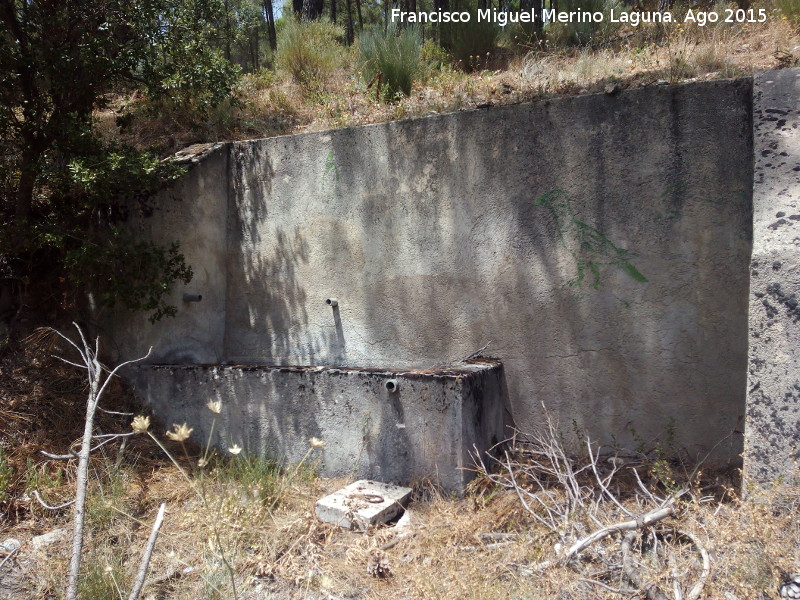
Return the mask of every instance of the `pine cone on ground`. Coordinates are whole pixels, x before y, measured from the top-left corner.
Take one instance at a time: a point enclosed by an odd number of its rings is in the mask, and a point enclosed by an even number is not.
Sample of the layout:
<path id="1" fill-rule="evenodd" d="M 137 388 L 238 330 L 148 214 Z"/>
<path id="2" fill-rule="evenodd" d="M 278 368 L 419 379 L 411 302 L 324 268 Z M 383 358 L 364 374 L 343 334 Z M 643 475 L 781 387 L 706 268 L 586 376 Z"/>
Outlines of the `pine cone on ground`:
<path id="1" fill-rule="evenodd" d="M 382 578 L 386 578 L 392 576 L 391 568 L 390 567 L 388 557 L 382 550 L 375 550 L 370 553 L 367 568 L 367 573 L 373 577 Z"/>

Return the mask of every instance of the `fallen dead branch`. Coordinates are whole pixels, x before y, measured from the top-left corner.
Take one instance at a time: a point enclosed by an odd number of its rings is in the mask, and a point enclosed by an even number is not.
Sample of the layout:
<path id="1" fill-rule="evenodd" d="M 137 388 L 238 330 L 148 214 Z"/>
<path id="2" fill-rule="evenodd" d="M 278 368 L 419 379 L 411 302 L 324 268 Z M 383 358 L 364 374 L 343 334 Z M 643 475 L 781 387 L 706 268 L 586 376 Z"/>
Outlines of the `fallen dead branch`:
<path id="1" fill-rule="evenodd" d="M 638 591 L 652 600 L 668 600 L 667 595 L 654 583 L 648 583 L 635 565 L 633 543 L 647 529 L 668 518 L 676 517 L 676 501 L 690 491 L 688 487 L 665 494 L 646 482 L 630 462 L 618 458 L 617 454 L 601 459 L 601 451 L 586 438 L 586 454 L 580 457 L 565 452 L 557 425 L 545 410 L 546 419 L 541 430 L 531 435 L 517 433 L 503 444 L 507 447 L 497 456 L 491 457 L 492 470 L 488 468 L 482 456 L 476 455 L 476 462 L 482 476 L 498 486 L 514 493 L 527 513 L 537 522 L 547 528 L 559 540 L 554 545 L 554 558 L 533 564 L 508 564 L 523 574 L 531 576 L 551 568 L 568 565 L 586 582 L 620 594 L 628 593 L 583 571 L 592 563 L 603 565 L 604 573 L 621 572 Z M 673 600 L 698 600 L 710 574 L 710 556 L 697 537 L 688 532 L 676 530 L 670 542 L 655 531 L 651 534 L 653 542 L 660 551 L 652 554 L 659 560 L 668 561 L 673 585 Z M 690 541 L 703 566 L 678 570 L 674 541 L 682 537 Z M 699 569 L 700 573 L 690 587 L 682 579 Z M 620 541 L 591 548 L 603 540 L 620 538 L 616 534 L 625 534 Z M 608 526 L 609 516 L 623 517 Z M 582 554 L 587 554 L 582 561 L 575 560 Z M 638 459 L 635 466 L 641 466 L 644 462 Z M 624 483 L 617 481 L 624 473 Z M 479 549 L 471 546 L 464 550 Z M 624 497 L 619 490 L 626 490 Z"/>
<path id="2" fill-rule="evenodd" d="M 662 508 L 653 510 L 632 520 L 614 524 L 603 528 L 596 531 L 575 543 L 565 554 L 563 560 L 568 561 L 591 544 L 612 534 L 624 531 L 633 531 L 634 533 L 638 530 L 651 525 L 668 517 L 675 515 L 674 506 L 670 505 Z"/>

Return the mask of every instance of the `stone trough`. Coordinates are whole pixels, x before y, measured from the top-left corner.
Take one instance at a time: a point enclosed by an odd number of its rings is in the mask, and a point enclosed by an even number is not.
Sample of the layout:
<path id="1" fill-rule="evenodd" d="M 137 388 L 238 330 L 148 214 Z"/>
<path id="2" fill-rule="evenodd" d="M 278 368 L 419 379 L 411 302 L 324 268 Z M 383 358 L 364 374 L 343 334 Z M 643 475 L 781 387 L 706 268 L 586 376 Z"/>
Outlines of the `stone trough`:
<path id="1" fill-rule="evenodd" d="M 212 444 L 223 450 L 238 445 L 246 451 L 296 464 L 303 459 L 320 461 L 322 475 L 363 478 L 406 485 L 423 478 L 433 478 L 445 491 L 463 494 L 466 484 L 474 477 L 472 453 L 485 451 L 507 436 L 507 402 L 502 363 L 482 358 L 450 368 L 409 370 L 318 366 L 220 365 L 141 365 L 128 373 L 137 395 L 166 426 L 185 423 L 194 428 L 193 439 L 206 444 L 213 428 Z M 206 405 L 221 400 L 221 412 L 215 415 Z M 312 437 L 324 442 L 324 446 L 310 444 Z"/>

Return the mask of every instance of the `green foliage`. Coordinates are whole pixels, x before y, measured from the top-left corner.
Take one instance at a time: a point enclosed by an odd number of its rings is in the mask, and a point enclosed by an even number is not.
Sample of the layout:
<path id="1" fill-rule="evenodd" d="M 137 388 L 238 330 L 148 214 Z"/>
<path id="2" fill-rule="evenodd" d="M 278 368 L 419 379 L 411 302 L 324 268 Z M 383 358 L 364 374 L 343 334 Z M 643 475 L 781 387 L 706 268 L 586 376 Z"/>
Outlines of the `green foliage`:
<path id="1" fill-rule="evenodd" d="M 609 18 L 612 8 L 617 15 L 627 10 L 624 4 L 619 0 L 563 0 L 559 4 L 559 11 L 576 11 L 599 12 L 605 15 L 601 23 L 590 19 L 584 22 L 552 23 L 545 26 L 546 39 L 549 45 L 558 46 L 580 46 L 597 47 L 606 44 L 610 39 L 612 34 L 620 27 L 620 23 L 612 23 Z"/>
<path id="2" fill-rule="evenodd" d="M 132 214 L 149 215 L 153 210 L 149 203 L 151 195 L 184 172 L 184 168 L 173 163 L 160 161 L 155 155 L 123 146 L 105 144 L 88 135 L 79 143 L 72 142 L 69 151 L 74 156 L 65 164 L 54 163 L 47 165 L 46 177 L 50 185 L 47 201 L 39 204 L 34 223 L 20 233 L 26 237 L 0 239 L 0 255 L 38 257 L 36 269 L 39 276 L 59 279 L 66 309 L 87 293 L 96 308 L 113 306 L 118 302 L 130 309 L 149 311 L 151 322 L 175 314 L 176 309 L 164 300 L 171 284 L 176 281 L 189 282 L 193 274 L 175 242 L 165 247 L 136 239 L 126 224 Z"/>
<path id="3" fill-rule="evenodd" d="M 399 31 L 392 29 L 385 31 L 378 29 L 372 29 L 363 33 L 359 39 L 359 50 L 362 63 L 362 75 L 368 84 L 377 74 L 381 74 L 383 98 L 392 101 L 403 95 L 410 95 L 413 82 L 420 73 L 420 61 L 422 41 L 417 29 L 407 28 Z"/>
<path id="4" fill-rule="evenodd" d="M 344 51 L 338 40 L 344 35 L 343 28 L 325 21 L 299 22 L 292 18 L 286 18 L 278 36 L 276 55 L 276 66 L 290 74 L 294 80 L 307 88 L 317 87 L 332 75 L 344 60 Z"/>
<path id="5" fill-rule="evenodd" d="M 774 7 L 778 12 L 781 18 L 783 18 L 795 25 L 800 25 L 800 0 L 774 0 Z"/>
<path id="6" fill-rule="evenodd" d="M 10 465 L 9 465 L 2 447 L 0 445 L 0 502 L 3 502 L 9 499 L 9 490 L 12 484 L 13 474 L 13 470 Z"/>
<path id="7" fill-rule="evenodd" d="M 244 454 L 219 459 L 215 465 L 213 474 L 222 482 L 238 486 L 245 495 L 257 500 L 270 507 L 279 505 L 283 499 L 285 491 L 284 481 L 285 477 L 278 462 L 253 455 Z"/>
<path id="8" fill-rule="evenodd" d="M 496 24 L 486 21 L 479 21 L 476 12 L 472 11 L 470 21 L 466 23 L 456 23 L 448 24 L 442 28 L 442 46 L 449 51 L 456 66 L 466 71 L 474 71 L 484 67 L 488 58 L 495 49 L 501 30 Z"/>
<path id="9" fill-rule="evenodd" d="M 8 296 L 10 281 L 34 282 L 45 289 L 51 308 L 75 308 L 83 292 L 94 294 L 96 304 L 107 306 L 121 300 L 127 307 L 151 311 L 153 320 L 175 311 L 161 300 L 173 281 L 188 281 L 192 273 L 174 245 L 161 249 L 134 240 L 125 231 L 125 221 L 131 214 L 148 215 L 147 198 L 181 173 L 180 168 L 139 150 L 101 143 L 92 132 L 92 112 L 105 104 L 109 91 L 132 86 L 144 88 L 156 106 L 171 108 L 204 118 L 228 99 L 238 71 L 225 57 L 215 35 L 220 22 L 227 22 L 231 14 L 223 0 L 87 0 L 83 2 L 33 3 L 15 0 L 0 13 L 0 130 L 5 145 L 0 161 L 0 226 L 10 234 L 0 238 L 0 264 L 2 272 L 0 295 Z M 31 298 L 20 298 L 18 304 L 26 304 Z M 36 287 L 25 286 L 32 295 Z"/>
<path id="10" fill-rule="evenodd" d="M 24 475 L 25 481 L 25 489 L 27 493 L 37 490 L 41 491 L 60 487 L 62 484 L 62 470 L 57 470 L 51 474 L 47 463 L 35 464 L 32 459 L 28 458 L 26 462 L 26 470 Z"/>
<path id="11" fill-rule="evenodd" d="M 169 27 L 156 29 L 153 47 L 160 59 L 147 62 L 144 71 L 151 97 L 171 108 L 192 114 L 204 115 L 230 97 L 231 91 L 240 70 L 225 58 L 223 49 L 216 46 L 211 42 L 226 30 L 219 25 L 227 22 L 228 17 L 220 0 L 193 1 L 185 0 L 165 0 L 164 13 L 157 17 L 169 23 Z M 238 29 L 232 25 L 227 35 L 234 37 Z M 226 47 L 231 40 L 225 40 Z"/>
<path id="12" fill-rule="evenodd" d="M 450 58 L 446 51 L 437 43 L 431 39 L 426 39 L 421 48 L 420 53 L 420 60 L 429 72 L 434 71 L 439 71 L 450 65 Z"/>
<path id="13" fill-rule="evenodd" d="M 124 564 L 125 556 L 109 545 L 91 551 L 84 571 L 82 572 L 78 587 L 78 593 L 80 600 L 106 600 L 124 597 L 122 591 L 130 589 L 130 578 Z"/>

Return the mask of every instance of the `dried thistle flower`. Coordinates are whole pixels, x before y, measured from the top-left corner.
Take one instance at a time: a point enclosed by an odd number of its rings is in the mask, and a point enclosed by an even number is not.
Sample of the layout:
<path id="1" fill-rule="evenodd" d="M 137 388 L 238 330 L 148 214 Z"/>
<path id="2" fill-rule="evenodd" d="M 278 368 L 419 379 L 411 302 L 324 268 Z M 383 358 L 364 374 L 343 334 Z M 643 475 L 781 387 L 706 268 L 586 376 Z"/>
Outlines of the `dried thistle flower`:
<path id="1" fill-rule="evenodd" d="M 173 441 L 182 442 L 189 438 L 194 428 L 189 428 L 186 423 L 185 423 L 180 426 L 173 424 L 174 432 L 167 431 L 166 436 Z"/>
<path id="2" fill-rule="evenodd" d="M 212 412 L 218 415 L 221 411 L 222 406 L 222 402 L 218 400 L 219 401 L 209 401 L 207 404 L 207 408 Z"/>
<path id="3" fill-rule="evenodd" d="M 242 450 L 242 448 L 235 444 L 227 449 L 233 455 L 238 455 Z"/>
<path id="4" fill-rule="evenodd" d="M 149 416 L 137 415 L 133 420 L 131 424 L 132 429 L 135 434 L 145 433 L 148 431 L 150 424 L 150 420 Z"/>
<path id="5" fill-rule="evenodd" d="M 324 441 L 320 439 L 315 437 L 311 437 L 308 441 L 311 447 L 314 448 L 321 448 L 325 446 L 325 442 Z"/>

